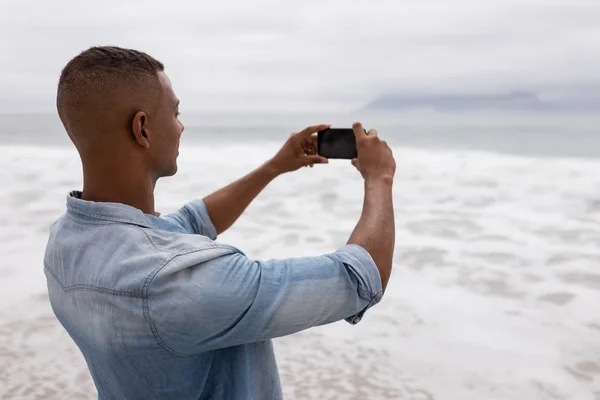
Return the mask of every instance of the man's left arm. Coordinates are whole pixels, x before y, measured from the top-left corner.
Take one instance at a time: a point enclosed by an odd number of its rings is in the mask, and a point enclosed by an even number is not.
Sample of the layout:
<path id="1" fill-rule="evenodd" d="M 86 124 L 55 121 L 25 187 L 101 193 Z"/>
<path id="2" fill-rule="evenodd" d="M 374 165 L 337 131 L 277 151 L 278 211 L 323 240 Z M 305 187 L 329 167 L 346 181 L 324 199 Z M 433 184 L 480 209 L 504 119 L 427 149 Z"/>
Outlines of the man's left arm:
<path id="1" fill-rule="evenodd" d="M 245 176 L 209 195 L 203 199 L 208 214 L 216 230 L 216 234 L 220 234 L 229 228 L 241 215 L 261 191 L 274 179 L 280 174 L 273 164 L 271 159 L 258 168 Z"/>
<path id="2" fill-rule="evenodd" d="M 163 218 L 175 223 L 188 233 L 204 235 L 214 240 L 234 223 L 258 194 L 274 179 L 280 174 L 270 160 L 261 166 L 245 176 L 211 194 L 205 198 L 192 201 L 186 204 L 175 213 L 164 215 Z"/>
<path id="3" fill-rule="evenodd" d="M 329 125 L 310 126 L 299 133 L 292 134 L 277 154 L 271 159 L 247 175 L 211 194 L 203 199 L 208 215 L 214 226 L 217 234 L 224 232 L 236 221 L 256 197 L 273 179 L 282 174 L 293 171 L 305 166 L 312 166 L 316 163 L 327 163 L 327 159 L 317 155 L 316 138 L 314 134 L 321 130 L 326 129 Z"/>

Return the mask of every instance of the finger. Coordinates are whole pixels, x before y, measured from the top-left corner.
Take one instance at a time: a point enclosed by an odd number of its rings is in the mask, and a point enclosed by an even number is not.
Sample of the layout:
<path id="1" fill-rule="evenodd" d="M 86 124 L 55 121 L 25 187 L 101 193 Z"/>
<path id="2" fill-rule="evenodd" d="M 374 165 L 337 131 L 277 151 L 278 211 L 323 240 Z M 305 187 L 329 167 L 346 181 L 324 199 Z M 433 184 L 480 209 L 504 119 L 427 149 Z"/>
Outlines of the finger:
<path id="1" fill-rule="evenodd" d="M 313 134 L 323 130 L 327 129 L 332 126 L 330 125 L 326 124 L 323 124 L 319 125 L 309 126 L 300 132 L 300 135 L 305 136 L 309 136 Z"/>
<path id="2" fill-rule="evenodd" d="M 359 122 L 355 122 L 353 125 L 353 129 L 355 136 L 357 139 L 361 139 L 365 137 L 366 135 L 365 131 L 361 123 Z"/>
<path id="3" fill-rule="evenodd" d="M 304 156 L 304 160 L 303 161 L 305 165 L 321 164 L 325 164 L 329 163 L 327 158 L 316 155 L 310 155 L 308 156 Z"/>
<path id="4" fill-rule="evenodd" d="M 368 136 L 371 137 L 376 137 L 378 136 L 378 132 L 374 129 L 370 129 L 367 133 Z"/>
<path id="5" fill-rule="evenodd" d="M 314 134 L 308 138 L 307 143 L 308 147 L 313 150 L 315 155 L 318 149 L 318 141 L 317 134 Z"/>
<path id="6" fill-rule="evenodd" d="M 358 160 L 357 158 L 353 158 L 351 161 L 351 163 L 354 167 L 358 168 Z"/>

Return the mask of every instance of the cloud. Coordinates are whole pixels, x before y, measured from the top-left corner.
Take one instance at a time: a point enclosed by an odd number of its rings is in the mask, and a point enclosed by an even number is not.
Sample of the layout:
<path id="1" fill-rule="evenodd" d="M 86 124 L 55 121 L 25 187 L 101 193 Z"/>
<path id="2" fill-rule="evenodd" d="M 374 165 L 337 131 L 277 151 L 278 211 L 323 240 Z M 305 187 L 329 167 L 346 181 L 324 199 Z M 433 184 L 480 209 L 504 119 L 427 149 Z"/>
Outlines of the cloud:
<path id="1" fill-rule="evenodd" d="M 498 3 L 464 0 L 445 1 L 419 0 L 398 1 L 376 0 L 367 1 L 309 0 L 294 3 L 268 0 L 246 1 L 119 1 L 87 2 L 72 0 L 45 2 L 29 0 L 3 0 L 0 6 L 0 104 L 4 110 L 29 108 L 53 111 L 57 77 L 66 62 L 80 51 L 93 45 L 112 44 L 144 50 L 164 62 L 185 112 L 239 110 L 350 110 L 386 93 L 505 93 L 517 90 L 531 91 L 541 96 L 584 96 L 587 88 L 600 86 L 600 26 L 600 10 L 595 0 L 523 0 Z"/>

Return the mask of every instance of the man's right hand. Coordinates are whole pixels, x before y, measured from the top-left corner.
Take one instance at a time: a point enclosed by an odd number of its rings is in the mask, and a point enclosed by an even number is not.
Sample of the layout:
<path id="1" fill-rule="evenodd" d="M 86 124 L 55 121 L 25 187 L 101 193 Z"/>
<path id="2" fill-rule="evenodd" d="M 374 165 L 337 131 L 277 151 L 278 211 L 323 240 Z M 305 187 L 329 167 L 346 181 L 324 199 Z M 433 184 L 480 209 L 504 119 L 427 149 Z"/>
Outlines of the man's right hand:
<path id="1" fill-rule="evenodd" d="M 376 180 L 382 178 L 392 181 L 397 167 L 391 150 L 387 143 L 379 138 L 376 130 L 372 129 L 366 133 L 361 123 L 357 122 L 353 124 L 353 129 L 356 139 L 358 157 L 352 160 L 352 164 L 357 168 L 365 180 Z"/>

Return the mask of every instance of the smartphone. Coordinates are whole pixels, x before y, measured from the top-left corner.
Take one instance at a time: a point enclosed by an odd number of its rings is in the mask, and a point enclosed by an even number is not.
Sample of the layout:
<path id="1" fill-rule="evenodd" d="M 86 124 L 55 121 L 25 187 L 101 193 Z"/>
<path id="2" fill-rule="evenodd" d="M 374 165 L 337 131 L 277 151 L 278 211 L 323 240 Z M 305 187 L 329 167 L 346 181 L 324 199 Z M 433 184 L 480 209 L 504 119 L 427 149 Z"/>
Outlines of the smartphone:
<path id="1" fill-rule="evenodd" d="M 350 128 L 329 128 L 318 132 L 317 142 L 318 154 L 324 157 L 334 159 L 352 159 L 358 156 L 354 131 Z"/>

